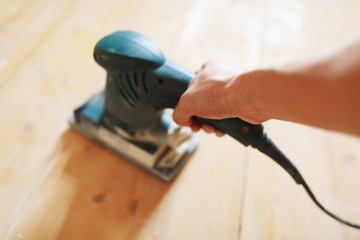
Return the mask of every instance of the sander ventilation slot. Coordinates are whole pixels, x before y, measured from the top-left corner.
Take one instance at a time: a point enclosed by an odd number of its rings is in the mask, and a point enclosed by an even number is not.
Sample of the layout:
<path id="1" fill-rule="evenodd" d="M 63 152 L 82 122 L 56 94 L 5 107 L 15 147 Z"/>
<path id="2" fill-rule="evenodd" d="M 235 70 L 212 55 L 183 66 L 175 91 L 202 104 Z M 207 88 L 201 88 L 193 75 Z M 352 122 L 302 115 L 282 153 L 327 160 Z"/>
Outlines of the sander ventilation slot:
<path id="1" fill-rule="evenodd" d="M 137 101 L 138 100 L 145 94 L 143 93 L 148 93 L 148 89 L 146 83 L 145 71 L 143 71 L 138 74 L 136 72 L 130 73 L 124 73 L 116 75 L 113 75 L 113 81 L 115 84 L 117 91 L 117 93 L 121 95 L 126 101 L 129 105 L 130 107 L 134 108 Z M 141 75 L 141 79 L 139 79 L 139 75 Z"/>

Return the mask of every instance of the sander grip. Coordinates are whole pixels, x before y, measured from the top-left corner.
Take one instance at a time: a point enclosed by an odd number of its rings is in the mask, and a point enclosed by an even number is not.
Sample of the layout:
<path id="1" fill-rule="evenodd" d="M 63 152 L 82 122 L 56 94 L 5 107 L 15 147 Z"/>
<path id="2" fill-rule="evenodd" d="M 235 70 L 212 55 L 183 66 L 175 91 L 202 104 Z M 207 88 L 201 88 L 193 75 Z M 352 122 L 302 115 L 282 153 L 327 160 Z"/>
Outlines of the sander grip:
<path id="1" fill-rule="evenodd" d="M 252 147 L 256 148 L 259 143 L 265 137 L 264 128 L 262 124 L 257 125 L 251 124 L 242 120 L 238 118 L 214 119 L 207 119 L 194 116 L 193 119 L 202 124 L 208 124 L 212 126 L 226 134 L 232 137 L 244 145 L 247 146 L 251 145 Z"/>

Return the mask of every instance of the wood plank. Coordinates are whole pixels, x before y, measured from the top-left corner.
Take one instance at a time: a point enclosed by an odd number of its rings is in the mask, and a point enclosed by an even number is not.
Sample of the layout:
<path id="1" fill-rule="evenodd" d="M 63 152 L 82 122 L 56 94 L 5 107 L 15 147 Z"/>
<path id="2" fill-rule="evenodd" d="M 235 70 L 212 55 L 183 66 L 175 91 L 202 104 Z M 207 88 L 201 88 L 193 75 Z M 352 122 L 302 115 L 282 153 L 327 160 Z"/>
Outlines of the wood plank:
<path id="1" fill-rule="evenodd" d="M 31 4 L 24 0 L 19 0 L 17 1 L 13 1 L 9 2 L 1 1 L 0 4 L 0 28 L 3 28 L 5 24 L 8 24 L 13 20 L 17 18 L 22 15 L 23 10 Z"/>
<path id="2" fill-rule="evenodd" d="M 359 174 L 360 170 L 360 138 L 339 134 L 329 134 L 328 142 L 328 146 L 330 158 L 329 158 L 332 176 L 332 187 L 330 203 L 333 207 L 334 211 L 351 222 L 359 224 L 360 222 L 360 206 L 359 208 L 360 196 L 358 184 L 360 180 Z M 345 239 L 358 239 L 360 235 L 359 230 L 343 227 L 341 230 L 341 236 Z"/>
<path id="3" fill-rule="evenodd" d="M 14 1 L 4 1 L 1 3 L 0 34 L 0 51 L 2 54 L 0 58 L 0 90 L 11 80 L 9 78 L 15 73 L 37 48 L 41 47 L 42 43 L 49 33 L 57 28 L 57 24 L 66 16 L 73 4 L 73 1 L 66 0 L 61 2 L 44 2 L 43 0 L 25 1 L 16 0 Z"/>
<path id="4" fill-rule="evenodd" d="M 0 190 L 1 201 L 3 206 L 0 210 L 0 215 L 5 217 L 0 219 L 0 237 L 4 236 L 7 231 L 28 198 L 32 194 L 31 189 L 36 183 L 41 172 L 45 171 L 45 165 L 37 165 L 39 158 L 50 155 L 56 146 L 52 145 L 48 145 L 48 150 L 43 149 L 43 143 L 34 141 L 38 136 L 34 134 L 39 126 L 36 121 L 36 114 L 41 111 L 41 107 L 37 108 L 36 105 L 45 100 L 30 94 L 26 85 L 33 86 L 31 80 L 36 79 L 45 73 L 41 69 L 29 64 L 27 69 L 23 64 L 25 60 L 36 43 L 50 24 L 54 23 L 67 7 L 69 1 L 64 1 L 62 5 L 58 7 L 52 3 L 48 4 L 43 2 L 35 1 L 29 6 L 25 5 L 19 1 L 8 1 L 9 7 L 2 8 L 5 18 L 0 30 L 0 48 L 2 53 L 1 60 L 0 78 L 1 84 L 8 80 L 14 83 L 19 79 L 27 79 L 25 85 L 15 86 L 12 90 L 7 88 L 1 95 L 0 105 L 1 113 L 0 117 L 2 137 L 0 137 L 1 147 L 0 156 L 1 162 L 0 179 L 1 185 Z M 10 73 L 17 70 L 19 66 L 25 67 L 23 70 L 23 75 L 13 79 L 9 79 Z M 41 159 L 46 162 L 49 159 Z M 9 16 L 5 14 L 10 12 Z M 5 89 L 1 87 L 0 91 Z"/>

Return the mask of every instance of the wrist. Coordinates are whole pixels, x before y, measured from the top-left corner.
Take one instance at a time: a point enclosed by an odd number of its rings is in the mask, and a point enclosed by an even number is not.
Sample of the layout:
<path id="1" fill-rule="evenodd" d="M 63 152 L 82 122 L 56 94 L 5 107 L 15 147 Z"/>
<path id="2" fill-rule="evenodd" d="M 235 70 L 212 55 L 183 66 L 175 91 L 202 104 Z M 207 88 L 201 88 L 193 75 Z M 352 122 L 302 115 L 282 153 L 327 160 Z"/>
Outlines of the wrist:
<path id="1" fill-rule="evenodd" d="M 234 106 L 234 112 L 239 115 L 237 117 L 241 118 L 246 121 L 254 123 L 258 123 L 277 117 L 282 110 L 282 103 L 281 96 L 278 91 L 280 90 L 281 82 L 283 77 L 280 72 L 270 69 L 261 69 L 241 74 L 234 78 L 229 87 L 227 92 L 231 92 L 234 94 L 227 94 L 233 98 L 232 102 Z"/>

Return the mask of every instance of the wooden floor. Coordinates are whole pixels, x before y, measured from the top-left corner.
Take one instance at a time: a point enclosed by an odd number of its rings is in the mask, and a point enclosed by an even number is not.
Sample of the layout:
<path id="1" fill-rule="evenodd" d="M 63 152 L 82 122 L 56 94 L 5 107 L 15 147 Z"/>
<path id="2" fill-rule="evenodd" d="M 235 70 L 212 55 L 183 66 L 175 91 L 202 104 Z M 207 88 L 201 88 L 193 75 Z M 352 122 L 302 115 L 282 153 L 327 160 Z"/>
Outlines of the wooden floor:
<path id="1" fill-rule="evenodd" d="M 322 213 L 310 200 L 306 194 L 284 171 L 265 156 L 252 149 L 244 147 L 228 137 L 219 138 L 199 132 L 200 146 L 175 181 L 169 184 L 162 182 L 114 155 L 95 143 L 70 130 L 67 121 L 75 108 L 104 87 L 105 73 L 93 60 L 92 53 L 95 43 L 103 36 L 117 30 L 135 30 L 148 36 L 159 44 L 165 54 L 194 72 L 207 59 L 214 58 L 236 67 L 247 70 L 324 50 L 357 37 L 360 30 L 360 2 L 347 0 L 241 0 L 185 0 L 181 1 L 111 0 L 94 1 L 78 0 L 47 1 L 42 0 L 1 0 L 0 8 L 0 239 L 131 239 L 160 240 L 239 239 L 243 240 L 270 239 L 360 239 L 360 231 L 343 226 Z M 346 219 L 360 223 L 360 139 L 309 127 L 278 121 L 269 121 L 265 125 L 270 136 L 298 167 L 322 203 Z"/>

